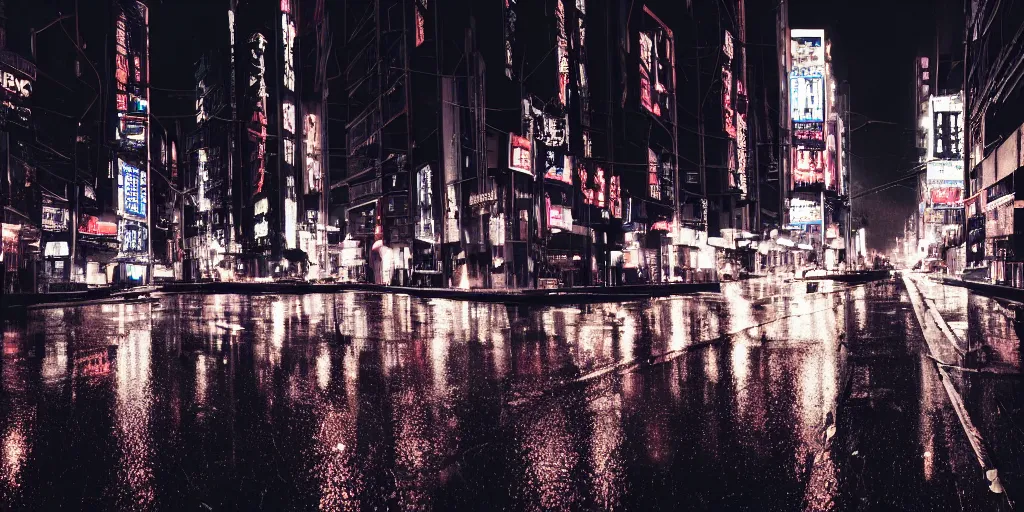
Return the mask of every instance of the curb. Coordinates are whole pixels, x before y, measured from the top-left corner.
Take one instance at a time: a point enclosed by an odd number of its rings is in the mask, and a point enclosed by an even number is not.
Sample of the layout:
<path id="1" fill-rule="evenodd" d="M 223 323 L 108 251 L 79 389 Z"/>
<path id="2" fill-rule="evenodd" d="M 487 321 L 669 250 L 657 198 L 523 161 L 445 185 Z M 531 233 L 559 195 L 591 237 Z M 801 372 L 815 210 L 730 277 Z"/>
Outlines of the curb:
<path id="1" fill-rule="evenodd" d="M 927 299 L 910 277 L 903 275 L 903 281 L 930 353 L 931 357 L 947 395 L 980 465 L 991 492 L 1004 495 L 1012 507 L 1012 503 L 998 476 L 998 471 L 987 449 L 983 438 L 971 419 L 961 396 L 952 385 L 949 375 L 942 366 L 950 363 L 940 361 L 939 354 L 935 347 L 936 342 L 927 331 L 925 310 L 930 310 L 929 316 L 934 324 L 953 346 L 957 348 L 956 339 L 945 322 L 933 307 L 929 307 L 926 303 Z"/>

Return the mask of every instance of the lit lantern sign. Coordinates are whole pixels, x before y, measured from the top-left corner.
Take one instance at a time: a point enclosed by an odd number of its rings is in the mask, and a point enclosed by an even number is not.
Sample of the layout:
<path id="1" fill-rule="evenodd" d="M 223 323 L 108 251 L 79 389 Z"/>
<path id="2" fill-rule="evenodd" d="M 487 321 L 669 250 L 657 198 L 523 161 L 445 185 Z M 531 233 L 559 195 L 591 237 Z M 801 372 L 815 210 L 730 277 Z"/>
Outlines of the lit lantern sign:
<path id="1" fill-rule="evenodd" d="M 532 152 L 532 145 L 530 140 L 517 134 L 511 133 L 509 136 L 509 169 L 533 175 Z"/>
<path id="2" fill-rule="evenodd" d="M 148 187 L 146 175 L 137 167 L 118 158 L 119 177 L 118 181 L 120 202 L 122 209 L 122 213 L 145 219 L 147 215 Z"/>

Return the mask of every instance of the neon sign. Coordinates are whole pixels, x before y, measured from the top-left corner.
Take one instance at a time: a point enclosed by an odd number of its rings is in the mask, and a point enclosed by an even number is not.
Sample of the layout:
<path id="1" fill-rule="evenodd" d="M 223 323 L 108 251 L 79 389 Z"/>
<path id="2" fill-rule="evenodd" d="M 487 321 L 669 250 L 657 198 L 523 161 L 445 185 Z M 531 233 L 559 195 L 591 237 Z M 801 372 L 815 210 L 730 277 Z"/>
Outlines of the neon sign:
<path id="1" fill-rule="evenodd" d="M 145 173 L 141 172 L 139 168 L 118 158 L 119 176 L 119 194 L 121 198 L 122 212 L 144 219 L 147 217 L 148 186 Z"/>
<path id="2" fill-rule="evenodd" d="M 284 49 L 284 66 L 283 81 L 285 88 L 291 91 L 295 90 L 294 51 L 294 41 L 296 33 L 295 26 L 288 13 L 282 13 L 282 37 Z"/>
<path id="3" fill-rule="evenodd" d="M 247 129 L 249 142 L 251 146 L 249 163 L 253 176 L 254 183 L 253 195 L 262 194 L 265 182 L 266 172 L 266 151 L 267 129 L 266 102 L 267 93 L 264 75 L 265 71 L 264 57 L 266 46 L 266 39 L 261 33 L 255 33 L 250 37 L 249 44 L 250 55 L 249 94 L 252 107 L 252 114 Z"/>
<path id="4" fill-rule="evenodd" d="M 509 137 L 509 169 L 533 175 L 532 154 L 532 144 L 530 140 L 526 138 L 510 132 Z"/>

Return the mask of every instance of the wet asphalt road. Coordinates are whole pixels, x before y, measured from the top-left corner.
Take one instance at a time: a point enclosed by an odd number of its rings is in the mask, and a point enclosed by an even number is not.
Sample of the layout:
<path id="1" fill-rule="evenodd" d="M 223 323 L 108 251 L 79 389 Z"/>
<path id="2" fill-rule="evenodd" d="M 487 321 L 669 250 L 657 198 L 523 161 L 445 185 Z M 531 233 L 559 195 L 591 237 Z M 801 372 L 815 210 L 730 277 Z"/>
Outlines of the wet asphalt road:
<path id="1" fill-rule="evenodd" d="M 362 293 L 298 296 L 163 296 L 156 304 L 102 305 L 31 311 L 23 318 L 6 318 L 0 385 L 0 509 L 182 510 L 197 509 L 420 509 L 951 510 L 989 510 L 1003 506 L 1000 497 L 987 491 L 979 468 L 930 360 L 903 286 L 895 281 L 850 288 L 827 283 L 810 295 L 803 285 L 760 280 L 725 284 L 722 293 L 612 305 L 533 309 Z"/>

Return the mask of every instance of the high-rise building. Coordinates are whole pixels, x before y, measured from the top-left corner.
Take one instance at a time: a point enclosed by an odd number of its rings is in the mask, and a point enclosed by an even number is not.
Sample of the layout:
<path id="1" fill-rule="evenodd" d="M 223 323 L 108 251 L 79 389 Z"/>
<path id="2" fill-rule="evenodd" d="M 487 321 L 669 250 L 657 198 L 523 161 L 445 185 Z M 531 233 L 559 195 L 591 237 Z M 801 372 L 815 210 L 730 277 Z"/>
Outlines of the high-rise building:
<path id="1" fill-rule="evenodd" d="M 108 142 L 113 149 L 109 161 L 110 177 L 104 192 L 112 193 L 114 210 L 117 216 L 117 239 L 120 243 L 113 277 L 118 282 L 136 284 L 147 283 L 151 278 L 151 223 L 152 210 L 151 199 L 149 93 L 149 11 L 147 5 L 135 0 L 124 0 L 113 3 L 113 34 L 110 59 L 113 72 L 112 99 L 108 104 L 112 112 Z"/>
<path id="2" fill-rule="evenodd" d="M 790 262 L 799 267 L 809 263 L 825 270 L 837 270 L 844 261 L 850 267 L 856 264 L 854 255 L 847 252 L 851 229 L 848 203 L 849 175 L 846 125 L 848 120 L 846 95 L 841 95 L 832 69 L 831 44 L 824 31 L 819 29 L 790 29 L 786 57 L 786 116 L 788 129 L 787 209 L 785 229 L 794 248 Z"/>
<path id="3" fill-rule="evenodd" d="M 966 47 L 964 54 L 964 157 L 967 176 L 966 225 L 967 237 L 965 277 L 989 280 L 995 283 L 1024 288 L 1024 215 L 1024 208 L 1019 207 L 1024 196 L 1024 75 L 1024 40 L 1019 37 L 1019 29 L 1024 23 L 1024 4 L 979 0 L 968 5 L 965 32 Z"/>
<path id="4" fill-rule="evenodd" d="M 219 279 L 285 277 L 317 278 L 329 273 L 326 156 L 325 147 L 326 59 L 330 40 L 323 0 L 226 0 L 210 14 L 222 28 L 206 36 L 205 52 L 196 64 L 196 129 L 189 141 L 190 174 L 185 183 L 196 199 L 186 214 L 190 277 Z M 298 51 L 302 40 L 309 46 L 304 54 Z"/>

